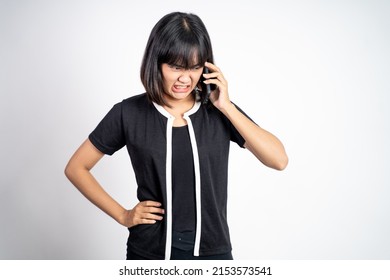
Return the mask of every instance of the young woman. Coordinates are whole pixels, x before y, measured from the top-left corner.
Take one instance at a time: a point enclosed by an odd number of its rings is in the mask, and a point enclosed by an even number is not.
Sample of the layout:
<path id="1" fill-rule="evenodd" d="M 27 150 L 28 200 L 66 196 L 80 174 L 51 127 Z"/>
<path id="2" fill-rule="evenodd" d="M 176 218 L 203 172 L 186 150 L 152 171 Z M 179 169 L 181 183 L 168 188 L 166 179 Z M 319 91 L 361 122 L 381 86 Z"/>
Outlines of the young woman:
<path id="1" fill-rule="evenodd" d="M 220 69 L 213 64 L 213 54 L 209 35 L 201 19 L 193 14 L 175 12 L 165 16 L 155 25 L 148 40 L 141 67 L 141 79 L 147 92 L 124 100 L 112 108 L 71 158 L 65 170 L 65 174 L 84 196 L 130 231 L 127 247 L 127 259 L 232 259 L 231 246 L 227 221 L 227 186 L 229 145 L 231 140 L 250 151 L 266 166 L 279 170 L 285 169 L 288 161 L 283 145 L 276 137 L 253 122 L 229 99 L 228 85 Z M 93 176 L 90 171 L 105 154 L 111 155 L 126 145 L 136 175 L 138 204 L 128 210 L 110 197 Z M 211 92 L 210 99 L 206 104 L 205 85 L 213 85 L 215 89 Z M 203 74 L 205 66 L 210 74 Z"/>

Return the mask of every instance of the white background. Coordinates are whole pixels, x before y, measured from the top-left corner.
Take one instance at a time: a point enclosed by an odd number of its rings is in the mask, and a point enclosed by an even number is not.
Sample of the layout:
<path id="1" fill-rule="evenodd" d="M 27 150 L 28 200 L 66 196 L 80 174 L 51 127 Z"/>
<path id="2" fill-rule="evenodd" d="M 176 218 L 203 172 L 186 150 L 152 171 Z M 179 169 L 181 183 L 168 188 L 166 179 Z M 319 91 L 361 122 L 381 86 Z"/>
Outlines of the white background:
<path id="1" fill-rule="evenodd" d="M 0 259 L 124 259 L 128 232 L 86 200 L 65 178 L 63 170 L 70 157 L 115 102 L 144 91 L 139 76 L 140 63 L 149 33 L 156 22 L 165 14 L 174 11 L 194 12 L 202 18 L 211 36 L 216 62 L 228 79 L 231 98 L 261 126 L 277 135 L 285 145 L 290 161 L 286 171 L 279 172 L 264 167 L 248 152 L 233 144 L 231 149 L 229 187 L 229 221 L 235 259 L 390 259 L 389 152 L 389 104 L 390 26 L 388 1 L 254 1 L 118 1 L 22 1 L 0 0 Z M 111 157 L 105 157 L 94 170 L 95 175 L 110 194 L 126 207 L 134 206 L 136 185 L 127 152 L 123 149 Z"/>

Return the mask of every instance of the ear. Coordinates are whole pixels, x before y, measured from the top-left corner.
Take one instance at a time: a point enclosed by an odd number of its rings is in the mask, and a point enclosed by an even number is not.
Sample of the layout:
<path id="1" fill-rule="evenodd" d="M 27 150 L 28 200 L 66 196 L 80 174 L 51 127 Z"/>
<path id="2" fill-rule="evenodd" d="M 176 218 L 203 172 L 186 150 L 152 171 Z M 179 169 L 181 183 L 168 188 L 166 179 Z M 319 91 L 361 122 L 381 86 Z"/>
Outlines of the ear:
<path id="1" fill-rule="evenodd" d="M 198 92 L 202 92 L 202 83 L 203 82 L 199 81 L 195 88 L 195 91 Z"/>

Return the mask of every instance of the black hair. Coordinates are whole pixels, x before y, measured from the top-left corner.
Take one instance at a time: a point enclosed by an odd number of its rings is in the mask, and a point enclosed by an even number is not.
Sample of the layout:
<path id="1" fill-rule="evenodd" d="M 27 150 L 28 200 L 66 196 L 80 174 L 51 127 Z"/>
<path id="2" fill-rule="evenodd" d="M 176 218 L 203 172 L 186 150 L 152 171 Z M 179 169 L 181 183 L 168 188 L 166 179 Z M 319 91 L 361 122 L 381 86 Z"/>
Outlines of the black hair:
<path id="1" fill-rule="evenodd" d="M 166 15 L 158 21 L 152 30 L 146 47 L 142 62 L 140 76 L 149 100 L 160 105 L 167 105 L 164 99 L 164 91 L 163 80 L 161 70 L 161 65 L 165 63 L 178 66 L 189 69 L 195 66 L 203 66 L 206 61 L 213 63 L 213 55 L 210 37 L 205 26 L 200 18 L 196 15 L 188 13 L 174 12 Z"/>

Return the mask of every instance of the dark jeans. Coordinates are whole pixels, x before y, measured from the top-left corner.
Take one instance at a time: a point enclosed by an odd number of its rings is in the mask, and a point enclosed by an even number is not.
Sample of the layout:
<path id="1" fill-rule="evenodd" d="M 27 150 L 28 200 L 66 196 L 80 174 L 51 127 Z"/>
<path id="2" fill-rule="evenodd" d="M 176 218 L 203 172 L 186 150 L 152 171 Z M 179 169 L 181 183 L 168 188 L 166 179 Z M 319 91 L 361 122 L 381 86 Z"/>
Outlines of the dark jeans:
<path id="1" fill-rule="evenodd" d="M 206 256 L 201 256 L 197 257 L 193 256 L 193 250 L 187 251 L 186 251 L 172 247 L 171 254 L 171 260 L 233 260 L 233 258 L 231 252 L 221 254 Z"/>
<path id="2" fill-rule="evenodd" d="M 171 252 L 171 260 L 233 260 L 233 258 L 231 252 L 226 253 L 222 254 L 206 256 L 201 256 L 197 257 L 193 256 L 193 250 L 190 250 L 186 251 L 172 247 Z M 130 250 L 128 250 L 127 255 L 127 260 L 148 260 L 148 259 L 137 254 L 136 254 Z"/>
<path id="3" fill-rule="evenodd" d="M 231 252 L 221 254 L 205 256 L 201 256 L 197 257 L 193 256 L 194 247 L 195 239 L 195 231 L 179 232 L 173 230 L 172 235 L 171 260 L 233 260 Z M 127 260 L 146 260 L 147 258 L 141 256 L 133 252 L 128 247 L 127 256 Z"/>

